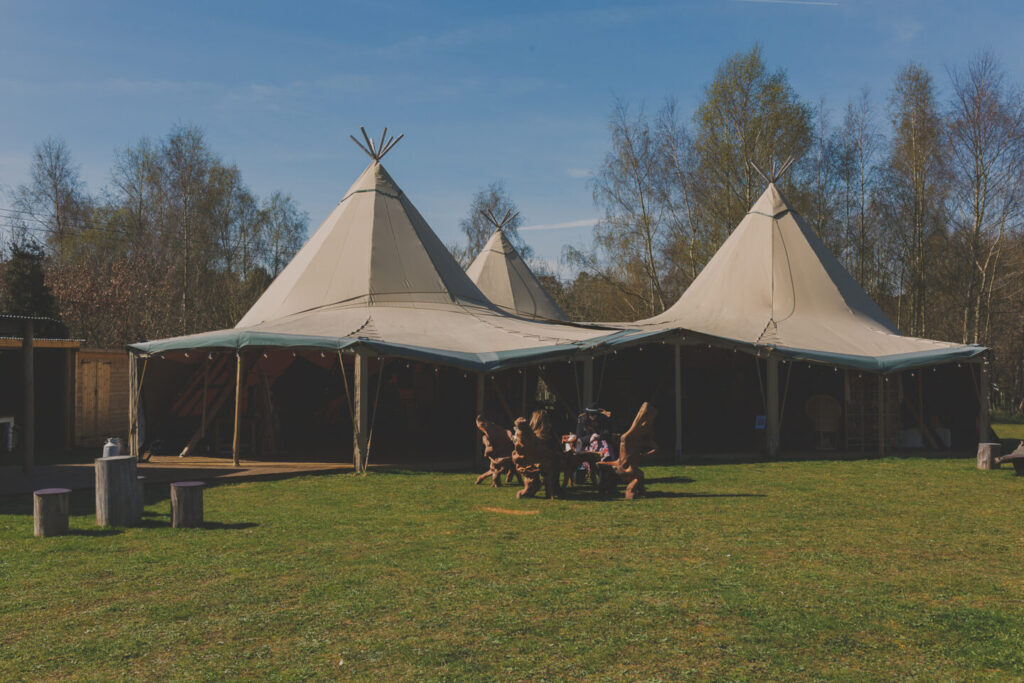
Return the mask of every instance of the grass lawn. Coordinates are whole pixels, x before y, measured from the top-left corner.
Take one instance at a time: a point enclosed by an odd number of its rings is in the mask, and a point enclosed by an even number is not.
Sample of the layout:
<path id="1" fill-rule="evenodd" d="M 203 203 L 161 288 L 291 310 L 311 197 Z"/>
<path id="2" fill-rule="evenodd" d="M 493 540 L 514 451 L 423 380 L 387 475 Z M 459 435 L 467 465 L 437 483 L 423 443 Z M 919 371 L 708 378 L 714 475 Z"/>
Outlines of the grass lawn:
<path id="1" fill-rule="evenodd" d="M 992 428 L 1000 440 L 1024 440 L 1024 424 L 1005 424 L 993 424 Z"/>
<path id="2" fill-rule="evenodd" d="M 1024 480 L 1007 471 L 978 471 L 971 459 L 880 459 L 647 468 L 651 497 L 639 501 L 601 500 L 582 490 L 563 500 L 515 500 L 513 488 L 473 487 L 471 474 L 373 473 L 366 477 L 335 475 L 218 486 L 205 491 L 207 529 L 169 529 L 169 500 L 150 490 L 145 528 L 105 531 L 95 528 L 90 493 L 73 499 L 73 536 L 33 539 L 30 502 L 0 499 L 0 679 L 404 679 L 617 679 L 672 680 L 684 677 L 747 679 L 1007 679 L 1024 677 Z"/>

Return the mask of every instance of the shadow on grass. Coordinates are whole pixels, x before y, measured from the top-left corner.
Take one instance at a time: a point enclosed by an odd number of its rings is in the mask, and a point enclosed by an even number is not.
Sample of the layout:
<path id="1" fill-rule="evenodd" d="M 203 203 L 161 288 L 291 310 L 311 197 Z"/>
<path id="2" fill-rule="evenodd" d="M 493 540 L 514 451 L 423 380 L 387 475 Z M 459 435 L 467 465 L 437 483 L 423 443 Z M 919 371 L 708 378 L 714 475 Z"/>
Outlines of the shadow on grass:
<path id="1" fill-rule="evenodd" d="M 76 536 L 99 537 L 106 537 L 124 534 L 124 528 L 113 528 L 78 529 L 70 529 L 67 535 Z"/>
<path id="2" fill-rule="evenodd" d="M 749 493 L 698 493 L 684 492 L 654 491 L 648 490 L 644 497 L 651 498 L 747 498 L 754 497 L 761 498 L 766 497 L 765 494 Z"/>
<path id="3" fill-rule="evenodd" d="M 763 464 L 793 462 L 846 462 L 872 460 L 899 459 L 945 460 L 954 459 L 969 459 L 975 457 L 975 453 L 964 451 L 936 451 L 910 450 L 889 452 L 882 456 L 876 453 L 837 451 L 789 451 L 780 453 L 773 457 L 758 452 L 689 454 L 683 464 L 687 466 L 703 466 L 749 464 Z"/>
<path id="4" fill-rule="evenodd" d="M 237 530 L 254 528 L 259 526 L 259 523 L 249 522 L 223 523 L 224 522 L 205 522 L 202 528 L 212 530 Z"/>
<path id="5" fill-rule="evenodd" d="M 560 499 L 576 502 L 597 502 L 624 499 L 624 487 L 614 491 L 602 491 L 592 488 L 581 488 L 563 489 L 559 496 Z M 751 493 L 709 493 L 654 490 L 648 489 L 642 498 L 660 498 L 664 499 L 677 498 L 736 498 L 765 497 L 765 494 Z M 651 483 L 652 479 L 646 482 Z"/>
<path id="6" fill-rule="evenodd" d="M 683 483 L 693 483 L 695 480 L 689 477 L 681 476 L 666 476 L 664 477 L 645 477 L 645 483 L 648 484 Z"/>

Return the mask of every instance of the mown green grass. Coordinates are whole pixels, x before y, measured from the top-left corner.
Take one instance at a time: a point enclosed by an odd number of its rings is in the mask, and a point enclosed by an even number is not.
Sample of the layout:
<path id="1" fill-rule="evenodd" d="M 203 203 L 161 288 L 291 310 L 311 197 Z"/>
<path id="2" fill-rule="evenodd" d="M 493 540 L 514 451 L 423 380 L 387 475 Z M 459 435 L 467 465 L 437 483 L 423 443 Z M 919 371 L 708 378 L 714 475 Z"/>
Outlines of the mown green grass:
<path id="1" fill-rule="evenodd" d="M 402 680 L 613 679 L 674 680 L 684 676 L 736 679 L 1005 679 L 1024 676 L 1024 482 L 1008 470 L 978 471 L 972 459 L 881 459 L 647 468 L 652 496 L 644 500 L 598 499 L 581 491 L 563 500 L 515 500 L 513 488 L 473 487 L 471 474 L 382 473 L 322 476 L 218 486 L 205 491 L 207 529 L 175 530 L 168 526 L 169 502 L 150 492 L 146 527 L 97 534 L 88 495 L 75 498 L 72 537 L 33 539 L 27 502 L 0 503 L 0 679 L 323 679 Z M 537 513 L 517 515 L 488 511 L 485 507 Z"/>
<path id="2" fill-rule="evenodd" d="M 1024 424 L 1001 423 L 992 425 L 992 430 L 996 433 L 1000 440 L 1024 440 Z"/>

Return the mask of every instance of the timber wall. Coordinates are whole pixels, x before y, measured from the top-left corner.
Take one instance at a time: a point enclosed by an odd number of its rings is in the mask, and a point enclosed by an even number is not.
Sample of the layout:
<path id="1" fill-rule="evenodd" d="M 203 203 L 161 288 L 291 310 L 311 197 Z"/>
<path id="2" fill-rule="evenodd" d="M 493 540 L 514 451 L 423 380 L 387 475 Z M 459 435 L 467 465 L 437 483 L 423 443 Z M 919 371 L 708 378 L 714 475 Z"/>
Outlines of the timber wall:
<path id="1" fill-rule="evenodd" d="M 91 447 L 102 446 L 107 437 L 117 436 L 126 446 L 129 429 L 129 396 L 128 355 L 126 351 L 110 350 L 82 349 L 77 352 L 75 380 L 75 447 Z"/>

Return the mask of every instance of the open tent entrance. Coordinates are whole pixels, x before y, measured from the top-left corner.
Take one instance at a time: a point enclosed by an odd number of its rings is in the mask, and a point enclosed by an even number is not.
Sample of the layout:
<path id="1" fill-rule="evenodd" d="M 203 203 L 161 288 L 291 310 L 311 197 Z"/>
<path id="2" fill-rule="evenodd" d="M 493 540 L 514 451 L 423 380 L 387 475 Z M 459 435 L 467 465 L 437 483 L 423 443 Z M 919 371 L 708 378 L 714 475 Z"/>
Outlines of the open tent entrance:
<path id="1" fill-rule="evenodd" d="M 238 429 L 240 457 L 248 460 L 353 462 L 353 418 L 355 354 L 328 351 L 272 348 L 244 350 L 240 355 L 242 366 Z M 368 358 L 367 384 L 370 458 L 372 462 L 409 465 L 468 462 L 473 455 L 475 374 L 452 368 L 397 358 Z M 139 404 L 143 451 L 163 455 L 189 454 L 231 457 L 233 449 L 237 369 L 235 353 L 223 352 L 175 352 L 137 361 L 142 382 Z"/>

